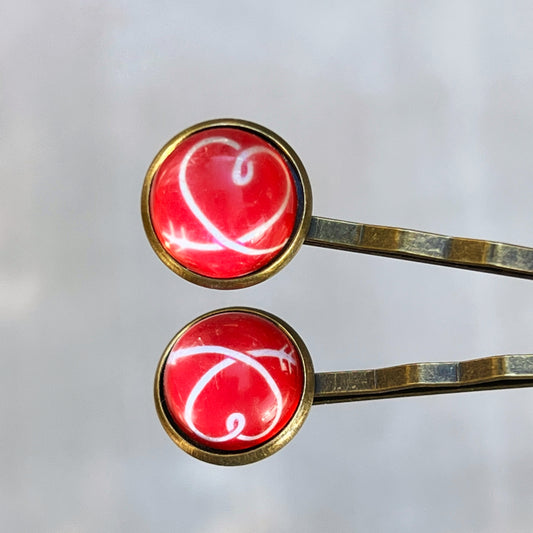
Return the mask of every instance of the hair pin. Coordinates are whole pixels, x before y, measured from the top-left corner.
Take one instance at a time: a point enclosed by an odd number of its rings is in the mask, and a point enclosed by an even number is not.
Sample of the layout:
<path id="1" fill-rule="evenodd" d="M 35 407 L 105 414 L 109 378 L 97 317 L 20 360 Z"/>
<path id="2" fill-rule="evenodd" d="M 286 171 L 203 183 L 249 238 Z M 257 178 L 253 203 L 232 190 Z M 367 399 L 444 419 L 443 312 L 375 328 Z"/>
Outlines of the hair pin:
<path id="1" fill-rule="evenodd" d="M 265 458 L 276 452 L 293 438 L 304 422 L 312 405 L 386 398 L 533 386 L 533 355 L 500 355 L 459 362 L 435 362 L 406 364 L 387 368 L 351 371 L 314 373 L 312 360 L 302 339 L 289 325 L 272 314 L 252 308 L 231 307 L 204 314 L 181 329 L 169 343 L 162 356 L 157 369 L 154 386 L 156 409 L 162 425 L 173 441 L 189 454 L 204 461 L 221 465 L 243 465 Z"/>
<path id="2" fill-rule="evenodd" d="M 141 205 L 144 227 L 154 251 L 167 266 L 182 277 L 199 285 L 221 289 L 241 288 L 256 284 L 271 276 L 289 262 L 303 243 L 324 247 L 533 279 L 533 248 L 483 240 L 446 236 L 414 230 L 349 222 L 312 216 L 312 196 L 310 184 L 304 167 L 294 150 L 280 137 L 264 127 L 243 120 L 221 119 L 197 124 L 177 135 L 163 147 L 149 167 L 143 186 Z"/>

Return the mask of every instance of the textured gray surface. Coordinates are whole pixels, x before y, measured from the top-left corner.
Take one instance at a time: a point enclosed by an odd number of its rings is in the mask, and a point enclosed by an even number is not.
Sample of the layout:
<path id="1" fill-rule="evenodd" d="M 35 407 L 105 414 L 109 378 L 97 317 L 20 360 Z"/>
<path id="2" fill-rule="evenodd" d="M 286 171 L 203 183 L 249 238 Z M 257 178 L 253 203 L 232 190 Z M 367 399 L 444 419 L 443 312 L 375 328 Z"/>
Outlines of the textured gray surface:
<path id="1" fill-rule="evenodd" d="M 493 354 L 533 352 L 533 283 L 526 281 L 305 247 L 285 270 L 263 285 L 235 292 L 214 292 L 185 283 L 160 264 L 145 239 L 139 213 L 140 189 L 146 168 L 159 147 L 178 131 L 200 120 L 229 115 L 260 122 L 283 136 L 302 157 L 311 178 L 317 215 L 533 245 L 533 12 L 530 2 L 391 2 L 280 2 L 89 2 L 56 0 L 6 3 L 0 9 L 0 167 L 2 175 L 0 302 L 2 365 L 0 377 L 0 530 L 5 531 L 189 531 L 194 532 L 299 531 L 527 532 L 533 521 L 533 391 L 521 390 L 316 407 L 293 443 L 270 459 L 247 467 L 226 469 L 197 462 L 173 446 L 156 419 L 152 398 L 152 377 L 161 352 L 175 331 L 200 313 L 226 305 L 252 305 L 278 314 L 297 329 L 310 348 L 317 371 L 390 365 L 408 361 L 461 359 Z"/>

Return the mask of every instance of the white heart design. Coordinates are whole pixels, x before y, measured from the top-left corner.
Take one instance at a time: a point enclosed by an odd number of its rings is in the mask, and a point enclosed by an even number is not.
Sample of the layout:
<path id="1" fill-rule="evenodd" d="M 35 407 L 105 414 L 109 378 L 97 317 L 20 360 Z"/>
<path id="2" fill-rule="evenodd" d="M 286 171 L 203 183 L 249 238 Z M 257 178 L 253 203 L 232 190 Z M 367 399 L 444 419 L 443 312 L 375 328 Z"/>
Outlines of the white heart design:
<path id="1" fill-rule="evenodd" d="M 232 182 L 237 186 L 244 186 L 250 183 L 254 176 L 254 166 L 252 161 L 248 162 L 246 175 L 242 175 L 242 169 L 247 159 L 258 153 L 265 153 L 275 158 L 283 170 L 286 183 L 286 192 L 279 208 L 272 217 L 236 239 L 231 239 L 213 223 L 197 204 L 187 182 L 187 169 L 190 161 L 198 150 L 211 144 L 217 143 L 226 144 L 237 151 L 241 150 L 241 145 L 234 140 L 221 136 L 213 136 L 199 141 L 190 148 L 181 162 L 179 172 L 179 187 L 184 200 L 187 206 L 202 226 L 211 236 L 215 242 L 205 243 L 190 241 L 186 236 L 182 227 L 178 235 L 171 221 L 168 230 L 161 233 L 166 241 L 167 246 L 172 245 L 182 249 L 192 249 L 206 251 L 215 251 L 225 249 L 230 249 L 245 255 L 264 255 L 278 250 L 283 247 L 285 243 L 269 248 L 257 249 L 244 245 L 259 238 L 270 229 L 283 214 L 290 199 L 291 185 L 291 177 L 281 156 L 273 151 L 261 146 L 254 146 L 241 151 L 238 155 L 232 170 Z"/>

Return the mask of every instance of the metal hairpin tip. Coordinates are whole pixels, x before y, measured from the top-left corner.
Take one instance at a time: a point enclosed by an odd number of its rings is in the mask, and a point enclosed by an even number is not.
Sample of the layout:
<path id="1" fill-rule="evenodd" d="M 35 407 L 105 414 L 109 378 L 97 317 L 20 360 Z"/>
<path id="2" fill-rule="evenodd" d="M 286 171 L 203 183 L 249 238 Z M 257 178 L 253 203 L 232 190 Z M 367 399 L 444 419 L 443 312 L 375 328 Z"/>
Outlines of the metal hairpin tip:
<path id="1" fill-rule="evenodd" d="M 302 339 L 288 324 L 270 313 L 251 308 L 233 307 L 210 312 L 196 319 L 179 331 L 165 349 L 157 369 L 154 386 L 156 408 L 162 425 L 173 441 L 189 454 L 204 461 L 221 465 L 241 465 L 254 462 L 272 455 L 292 439 L 305 421 L 312 404 L 329 403 L 533 386 L 533 355 L 501 355 L 459 362 L 406 364 L 388 368 L 340 372 L 314 373 L 312 360 Z"/>
<path id="2" fill-rule="evenodd" d="M 266 128 L 244 120 L 220 119 L 197 124 L 177 135 L 163 147 L 149 167 L 142 190 L 141 208 L 145 231 L 155 252 L 168 267 L 187 280 L 206 287 L 228 289 L 247 287 L 265 280 L 288 263 L 304 243 L 311 245 L 493 273 L 502 275 L 533 279 L 533 248 L 483 240 L 454 237 L 398 228 L 348 222 L 312 216 L 312 198 L 311 187 L 304 166 L 293 149 L 280 137 Z"/>

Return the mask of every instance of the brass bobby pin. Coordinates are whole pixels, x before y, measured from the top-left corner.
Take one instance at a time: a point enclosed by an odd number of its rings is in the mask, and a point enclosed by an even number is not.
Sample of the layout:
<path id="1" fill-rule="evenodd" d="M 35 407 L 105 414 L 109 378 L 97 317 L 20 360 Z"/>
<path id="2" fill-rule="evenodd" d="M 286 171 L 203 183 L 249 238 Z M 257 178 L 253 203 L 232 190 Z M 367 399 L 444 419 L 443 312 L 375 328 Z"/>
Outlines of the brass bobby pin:
<path id="1" fill-rule="evenodd" d="M 529 279 L 533 279 L 533 248 L 490 241 L 446 236 L 412 230 L 348 222 L 313 216 L 311 187 L 304 167 L 294 150 L 280 137 L 266 128 L 243 120 L 221 119 L 201 123 L 191 127 L 174 137 L 161 149 L 148 169 L 143 188 L 141 204 L 144 227 L 154 251 L 167 266 L 185 279 L 206 287 L 228 289 L 251 286 L 268 278 L 288 263 L 304 242 L 311 245 L 435 264 Z"/>
<path id="2" fill-rule="evenodd" d="M 156 407 L 162 425 L 173 441 L 190 455 L 208 462 L 223 465 L 242 465 L 268 457 L 290 441 L 301 427 L 312 405 L 330 403 L 533 386 L 533 355 L 500 355 L 459 362 L 406 364 L 387 368 L 341 372 L 314 373 L 312 360 L 302 339 L 288 324 L 272 314 L 252 308 L 233 307 L 213 311 L 198 318 L 179 331 L 164 351 L 156 373 L 154 388 Z"/>

